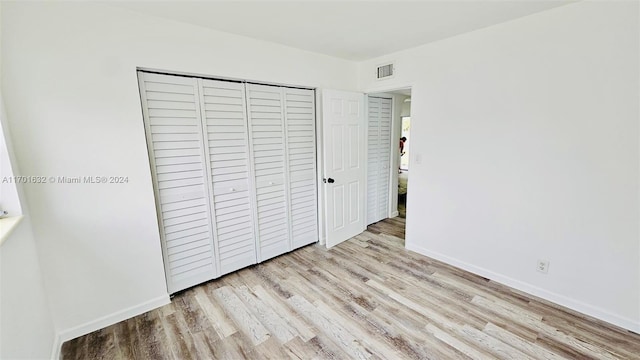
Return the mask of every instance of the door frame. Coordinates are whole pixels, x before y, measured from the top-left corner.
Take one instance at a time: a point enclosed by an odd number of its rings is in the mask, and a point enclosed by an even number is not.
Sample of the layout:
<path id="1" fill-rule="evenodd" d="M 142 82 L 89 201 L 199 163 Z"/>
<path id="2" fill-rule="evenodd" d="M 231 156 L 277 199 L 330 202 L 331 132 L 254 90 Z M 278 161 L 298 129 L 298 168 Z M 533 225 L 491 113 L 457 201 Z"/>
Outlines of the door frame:
<path id="1" fill-rule="evenodd" d="M 391 148 L 392 156 L 392 162 L 389 176 L 390 176 L 389 203 L 389 218 L 399 216 L 397 205 L 398 189 L 397 169 L 399 165 L 400 159 L 398 156 L 394 156 L 397 150 L 399 138 L 401 137 L 401 108 L 398 108 L 397 102 L 398 94 L 394 94 L 393 92 L 403 90 L 408 90 L 411 92 L 411 96 L 413 99 L 413 84 L 405 84 L 407 85 L 371 89 L 365 93 L 368 95 L 391 96 L 392 98 L 392 144 Z M 405 217 L 405 228 L 409 226 L 407 220 Z M 407 206 L 409 200 L 406 200 L 405 206 Z M 395 202 L 395 208 L 392 206 Z M 407 199 L 409 195 L 407 194 Z"/>
<path id="2" fill-rule="evenodd" d="M 325 88 L 316 88 L 315 94 L 316 98 L 316 154 L 317 160 L 318 208 L 319 242 L 320 245 L 326 246 L 325 187 L 323 186 L 324 152 L 324 116 L 322 108 L 323 100 L 322 91 Z M 401 90 L 413 90 L 413 84 L 402 86 L 396 86 L 388 88 L 378 89 L 373 89 L 363 93 L 367 100 L 369 95 L 381 95 L 392 98 L 392 139 L 391 150 L 393 155 L 396 149 L 393 142 L 395 138 L 399 139 L 400 135 L 400 128 L 397 122 L 401 120 L 398 112 L 397 120 L 395 114 L 397 108 L 396 101 L 397 95 L 390 92 Z M 393 208 L 393 200 L 397 198 L 397 178 L 394 183 L 394 165 L 399 160 L 392 156 L 392 162 L 389 175 L 391 180 L 389 194 L 389 217 L 394 217 L 398 216 L 397 201 L 395 210 Z M 368 131 L 368 101 L 365 101 L 365 125 L 365 131 Z M 367 158 L 365 158 L 365 178 L 366 176 L 366 162 Z M 365 194 L 365 207 L 368 206 Z M 364 155 L 368 158 L 368 153 Z M 365 181 L 365 191 L 367 190 Z M 364 230 L 366 230 L 365 224 Z"/>
<path id="3" fill-rule="evenodd" d="M 397 144 L 401 135 L 401 118 L 400 114 L 401 108 L 398 108 L 397 100 L 399 95 L 392 93 L 394 91 L 412 89 L 412 86 L 405 86 L 384 91 L 380 90 L 372 91 L 366 93 L 367 97 L 371 96 L 374 97 L 388 98 L 392 99 L 391 139 L 390 155 L 391 163 L 389 174 L 390 185 L 388 193 L 388 218 L 392 218 L 398 216 L 399 214 L 397 206 L 398 188 L 397 168 L 399 167 L 400 158 L 397 155 Z"/>

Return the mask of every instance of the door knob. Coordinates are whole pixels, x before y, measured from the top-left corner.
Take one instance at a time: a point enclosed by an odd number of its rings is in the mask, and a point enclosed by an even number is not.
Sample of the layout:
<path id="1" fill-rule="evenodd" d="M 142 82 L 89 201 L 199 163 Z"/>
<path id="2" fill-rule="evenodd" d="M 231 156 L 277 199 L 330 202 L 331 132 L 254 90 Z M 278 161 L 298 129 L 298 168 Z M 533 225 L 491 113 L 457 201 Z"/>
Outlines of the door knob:
<path id="1" fill-rule="evenodd" d="M 326 183 L 334 183 L 335 181 L 334 179 L 330 178 L 326 179 L 326 178 L 322 180 Z"/>

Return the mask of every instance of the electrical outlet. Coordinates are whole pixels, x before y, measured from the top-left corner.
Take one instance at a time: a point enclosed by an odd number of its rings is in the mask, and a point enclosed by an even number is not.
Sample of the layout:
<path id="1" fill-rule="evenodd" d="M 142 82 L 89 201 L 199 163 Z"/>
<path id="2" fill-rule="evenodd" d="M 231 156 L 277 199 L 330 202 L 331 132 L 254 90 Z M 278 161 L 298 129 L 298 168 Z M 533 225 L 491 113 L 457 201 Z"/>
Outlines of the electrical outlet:
<path id="1" fill-rule="evenodd" d="M 537 268 L 537 271 L 545 274 L 548 273 L 548 270 L 550 262 L 547 260 L 538 260 L 536 270 Z"/>

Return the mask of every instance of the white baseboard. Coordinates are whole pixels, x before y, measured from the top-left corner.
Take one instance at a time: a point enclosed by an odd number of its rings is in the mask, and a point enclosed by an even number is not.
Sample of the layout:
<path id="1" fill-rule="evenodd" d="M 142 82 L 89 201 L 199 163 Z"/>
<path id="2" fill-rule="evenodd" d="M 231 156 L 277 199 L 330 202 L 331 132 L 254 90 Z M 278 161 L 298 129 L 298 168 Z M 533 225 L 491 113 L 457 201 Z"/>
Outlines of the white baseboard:
<path id="1" fill-rule="evenodd" d="M 58 332 L 55 346 L 58 346 L 53 351 L 54 359 L 59 359 L 61 347 L 64 342 L 75 338 L 81 336 L 136 316 L 155 309 L 170 303 L 170 299 L 168 294 L 166 294 L 137 305 L 121 310 L 83 324 L 67 329 Z"/>
<path id="2" fill-rule="evenodd" d="M 391 213 L 390 218 L 393 218 L 399 216 L 399 211 L 395 211 Z"/>
<path id="3" fill-rule="evenodd" d="M 61 340 L 60 336 L 57 334 L 55 334 L 52 351 L 51 352 L 51 359 L 54 360 L 59 360 L 61 356 L 61 348 L 63 343 Z"/>
<path id="4" fill-rule="evenodd" d="M 614 314 L 606 310 L 544 289 L 509 277 L 459 260 L 427 249 L 410 243 L 406 243 L 406 248 L 411 251 L 424 255 L 497 282 L 538 297 L 587 315 L 637 333 L 640 333 L 640 322 Z"/>

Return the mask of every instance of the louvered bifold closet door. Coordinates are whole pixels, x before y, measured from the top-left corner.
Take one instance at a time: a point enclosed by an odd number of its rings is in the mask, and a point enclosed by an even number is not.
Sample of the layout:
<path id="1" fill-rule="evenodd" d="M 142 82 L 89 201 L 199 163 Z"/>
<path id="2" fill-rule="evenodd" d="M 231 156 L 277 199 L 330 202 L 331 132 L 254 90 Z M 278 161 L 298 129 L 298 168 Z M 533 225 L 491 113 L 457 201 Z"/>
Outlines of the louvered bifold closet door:
<path id="1" fill-rule="evenodd" d="M 379 198 L 378 193 L 380 186 L 379 182 L 380 178 L 380 124 L 380 106 L 381 108 L 380 98 L 368 97 L 368 109 L 367 152 L 368 157 L 367 160 L 367 223 L 370 224 L 381 220 L 378 211 L 379 206 L 378 202 Z"/>
<path id="2" fill-rule="evenodd" d="M 288 199 L 289 193 L 286 169 L 285 136 L 283 102 L 283 88 L 263 85 L 246 84 L 247 95 L 250 137 L 252 144 L 252 154 L 255 177 L 256 193 L 256 204 L 258 240 L 258 260 L 263 261 L 291 250 Z"/>
<path id="3" fill-rule="evenodd" d="M 315 95 L 314 90 L 285 88 L 284 93 L 285 98 L 286 136 L 290 190 L 290 218 L 293 249 L 318 241 L 317 190 L 315 118 Z"/>
<path id="4" fill-rule="evenodd" d="M 203 118 L 203 123 L 208 150 L 207 154 L 211 177 L 210 184 L 213 195 L 214 229 L 217 241 L 219 259 L 220 273 L 225 274 L 247 266 L 256 263 L 256 250 L 253 203 L 254 195 L 254 185 L 250 175 L 250 159 L 244 84 L 231 82 L 201 79 Z"/>
<path id="5" fill-rule="evenodd" d="M 392 103 L 391 99 L 381 98 L 369 97 L 368 106 L 368 128 L 367 151 L 368 156 L 367 169 L 367 222 L 370 224 L 379 221 L 388 217 L 391 156 L 391 109 Z"/>
<path id="6" fill-rule="evenodd" d="M 392 99 L 382 98 L 380 101 L 379 146 L 379 150 L 378 154 L 379 158 L 378 189 L 378 194 L 377 209 L 380 220 L 388 217 L 389 213 L 389 195 L 390 181 L 391 159 L 391 139 Z"/>
<path id="7" fill-rule="evenodd" d="M 214 252 L 209 196 L 205 173 L 205 160 L 197 81 L 191 78 L 139 72 L 139 81 L 151 168 L 153 175 L 165 268 L 169 292 L 173 293 L 217 277 Z"/>

